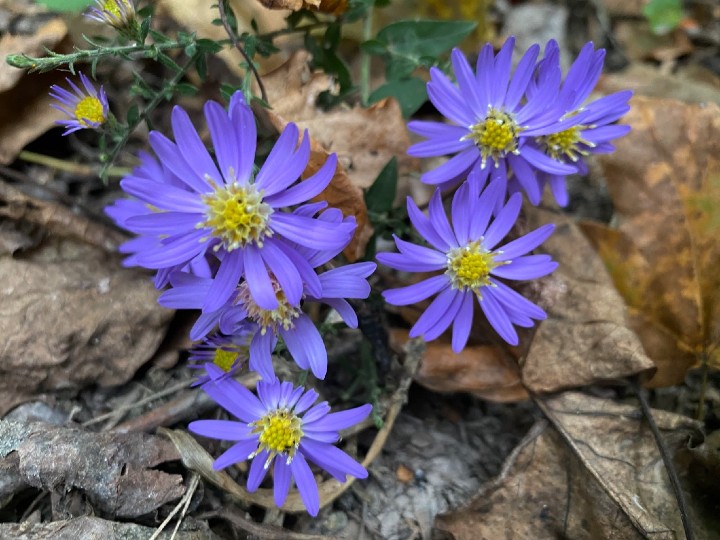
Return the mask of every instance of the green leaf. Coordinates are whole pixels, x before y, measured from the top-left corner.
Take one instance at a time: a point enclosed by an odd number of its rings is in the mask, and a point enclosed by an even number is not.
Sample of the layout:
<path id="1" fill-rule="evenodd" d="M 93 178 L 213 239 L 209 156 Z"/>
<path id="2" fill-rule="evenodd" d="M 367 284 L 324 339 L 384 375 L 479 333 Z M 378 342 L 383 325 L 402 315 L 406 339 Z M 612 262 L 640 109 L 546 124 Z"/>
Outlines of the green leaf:
<path id="1" fill-rule="evenodd" d="M 385 76 L 388 81 L 395 81 L 407 78 L 413 73 L 418 66 L 417 61 L 411 58 L 396 56 L 390 56 L 386 58 L 386 63 Z"/>
<path id="2" fill-rule="evenodd" d="M 413 114 L 428 99 L 425 81 L 418 78 L 412 77 L 413 78 L 392 81 L 385 84 L 376 89 L 369 97 L 369 103 L 374 103 L 386 97 L 393 97 L 398 100 L 404 117 L 407 118 Z"/>
<path id="3" fill-rule="evenodd" d="M 378 40 L 369 40 L 360 44 L 361 50 L 367 54 L 373 55 L 380 56 L 387 54 L 387 44 Z"/>
<path id="4" fill-rule="evenodd" d="M 49 10 L 57 12 L 73 12 L 78 13 L 83 11 L 93 3 L 93 0 L 35 0 L 40 4 L 45 5 Z"/>
<path id="5" fill-rule="evenodd" d="M 127 113 L 127 120 L 128 126 L 134 126 L 138 124 L 140 116 L 138 106 L 134 104 L 129 109 Z"/>
<path id="6" fill-rule="evenodd" d="M 378 213 L 385 213 L 390 211 L 396 195 L 398 176 L 397 158 L 394 155 L 389 162 L 384 167 L 372 185 L 365 194 L 365 202 L 368 210 Z"/>
<path id="7" fill-rule="evenodd" d="M 476 22 L 466 21 L 448 21 L 418 20 L 416 21 L 401 21 L 390 24 L 379 31 L 377 35 L 377 40 L 386 43 L 391 54 L 416 58 L 427 56 L 436 57 L 446 52 L 466 38 L 477 26 Z"/>
<path id="8" fill-rule="evenodd" d="M 659 34 L 665 34 L 676 28 L 681 21 L 684 15 L 681 0 L 652 0 L 643 7 L 643 13 L 647 18 L 654 33 Z"/>

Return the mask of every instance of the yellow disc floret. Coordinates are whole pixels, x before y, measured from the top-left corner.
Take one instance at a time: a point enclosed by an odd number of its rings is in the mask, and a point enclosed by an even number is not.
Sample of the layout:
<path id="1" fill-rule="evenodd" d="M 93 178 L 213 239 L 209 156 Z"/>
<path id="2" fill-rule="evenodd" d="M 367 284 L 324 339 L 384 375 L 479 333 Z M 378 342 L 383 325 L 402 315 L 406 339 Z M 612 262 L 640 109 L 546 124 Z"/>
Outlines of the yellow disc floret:
<path id="1" fill-rule="evenodd" d="M 258 449 L 249 457 L 253 457 L 264 450 L 268 450 L 269 454 L 265 464 L 266 469 L 276 454 L 285 454 L 287 464 L 291 462 L 303 436 L 302 421 L 294 412 L 285 408 L 270 412 L 255 422 L 249 423 L 253 433 L 259 433 L 259 442 Z"/>
<path id="2" fill-rule="evenodd" d="M 583 149 L 581 145 L 592 147 L 596 145 L 582 138 L 581 133 L 587 126 L 577 125 L 562 131 L 539 138 L 541 144 L 545 146 L 547 155 L 554 159 L 562 161 L 567 158 L 573 161 L 577 161 L 581 155 L 587 155 L 590 153 Z"/>
<path id="3" fill-rule="evenodd" d="M 503 111 L 494 108 L 490 108 L 486 117 L 481 121 L 469 127 L 471 132 L 466 138 L 472 139 L 480 151 L 482 158 L 482 166 L 484 167 L 488 158 L 492 157 L 496 162 L 507 154 L 517 152 L 519 134 L 522 130 L 515 121 L 512 115 Z"/>
<path id="4" fill-rule="evenodd" d="M 77 104 L 75 108 L 74 114 L 79 123 L 87 127 L 92 127 L 104 123 L 106 119 L 102 103 L 97 97 L 91 96 L 87 96 L 80 100 Z"/>
<path id="5" fill-rule="evenodd" d="M 206 205 L 206 220 L 197 226 L 212 228 L 212 235 L 220 238 L 224 248 L 228 251 L 243 247 L 252 242 L 261 248 L 264 238 L 272 235 L 272 231 L 268 225 L 268 218 L 273 212 L 271 206 L 262 201 L 262 194 L 251 184 L 241 185 L 234 183 L 217 187 L 213 193 L 201 197 Z"/>
<path id="6" fill-rule="evenodd" d="M 278 303 L 278 307 L 272 310 L 262 308 L 256 304 L 248 287 L 247 282 L 243 281 L 238 287 L 238 293 L 236 299 L 236 303 L 241 304 L 247 312 L 249 318 L 258 324 L 261 328 L 261 333 L 264 335 L 269 327 L 273 332 L 281 328 L 288 330 L 294 326 L 294 320 L 298 318 L 302 312 L 299 306 L 294 306 L 288 301 L 284 292 L 274 276 L 270 276 L 276 299 Z"/>
<path id="7" fill-rule="evenodd" d="M 231 351 L 220 348 L 217 348 L 213 355 L 213 363 L 224 371 L 229 372 L 232 368 L 236 361 L 239 355 L 237 351 Z"/>
<path id="8" fill-rule="evenodd" d="M 478 289 L 483 286 L 490 285 L 489 275 L 493 268 L 506 263 L 494 261 L 495 254 L 484 249 L 479 241 L 473 241 L 463 247 L 456 248 L 447 253 L 447 269 L 445 273 L 449 276 L 453 289 L 472 290 L 479 294 Z"/>

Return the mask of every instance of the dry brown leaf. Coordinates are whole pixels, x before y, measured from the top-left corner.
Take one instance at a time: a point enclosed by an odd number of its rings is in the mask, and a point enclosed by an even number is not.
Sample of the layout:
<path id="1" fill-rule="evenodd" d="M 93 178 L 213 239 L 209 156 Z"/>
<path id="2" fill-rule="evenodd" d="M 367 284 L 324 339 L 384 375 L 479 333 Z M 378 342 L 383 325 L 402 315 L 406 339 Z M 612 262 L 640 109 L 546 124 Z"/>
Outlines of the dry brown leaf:
<path id="1" fill-rule="evenodd" d="M 22 523 L 0 523 L 0 538 L 11 538 L 15 540 L 44 540 L 113 539 L 136 540 L 151 538 L 156 529 L 132 523 L 110 521 L 92 516 L 84 516 L 71 519 L 37 523 L 33 523 L 28 520 Z M 218 536 L 213 533 L 204 522 L 186 518 L 178 531 L 174 535 L 172 529 L 164 532 L 157 539 L 159 540 L 220 540 Z"/>
<path id="2" fill-rule="evenodd" d="M 331 14 L 338 15 L 344 12 L 347 8 L 347 0 L 258 0 L 265 8 L 276 10 L 288 10 L 297 11 L 301 9 L 309 9 Z"/>
<path id="3" fill-rule="evenodd" d="M 308 64 L 309 56 L 306 51 L 298 51 L 283 66 L 263 77 L 272 110 L 264 112 L 274 127 L 280 131 L 288 122 L 294 122 L 302 129 L 308 129 L 313 141 L 313 155 L 311 165 L 319 166 L 330 152 L 337 153 L 339 162 L 338 171 L 329 188 L 320 196 L 334 206 L 339 207 L 347 214 L 355 215 L 358 227 L 354 241 L 344 253 L 353 260 L 363 254 L 365 246 L 372 233 L 367 216 L 362 190 L 369 187 L 392 156 L 398 159 L 400 177 L 407 176 L 419 166 L 417 160 L 406 155 L 410 141 L 399 106 L 395 100 L 383 100 L 366 109 L 357 106 L 353 108 L 339 107 L 326 112 L 315 106 L 315 102 L 321 92 L 331 90 L 333 86 L 331 78 L 325 74 L 311 72 Z"/>
<path id="4" fill-rule="evenodd" d="M 688 368 L 705 360 L 711 365 L 720 367 L 720 241 L 720 107 L 713 104 L 701 106 L 637 96 L 632 102 L 632 109 L 624 121 L 634 129 L 619 145 L 615 153 L 604 158 L 603 163 L 610 193 L 620 220 L 619 231 L 615 232 L 600 226 L 586 228 L 629 306 L 633 328 L 637 331 L 648 353 L 658 366 L 658 372 L 651 384 L 661 386 L 681 383 Z"/>
<path id="5" fill-rule="evenodd" d="M 670 488 L 669 481 L 652 434 L 636 408 L 577 393 L 566 393 L 541 402 L 541 406 L 555 426 L 543 421 L 537 424 L 509 458 L 499 477 L 482 488 L 470 504 L 464 508 L 437 518 L 435 526 L 457 540 L 508 538 L 539 540 L 561 538 L 577 540 L 601 538 L 646 538 L 674 540 L 682 534 L 677 504 Z M 663 431 L 670 451 L 682 450 L 690 435 L 697 432 L 699 424 L 681 416 L 654 410 L 655 421 Z"/>
<path id="6" fill-rule="evenodd" d="M 0 252 L 0 274 L 4 277 L 0 293 L 0 334 L 3 338 L 0 348 L 0 416 L 13 406 L 39 393 L 63 389 L 76 389 L 90 384 L 115 385 L 125 382 L 152 356 L 164 335 L 165 327 L 173 312 L 157 305 L 157 295 L 147 274 L 121 267 L 119 255 L 109 255 L 107 249 L 116 246 L 117 233 L 81 217 L 58 205 L 34 200 L 0 182 L 0 221 L 9 219 L 37 229 L 47 236 L 39 246 L 14 257 Z"/>
<path id="7" fill-rule="evenodd" d="M 3 61 L 0 65 L 0 164 L 7 164 L 13 161 L 23 147 L 53 126 L 56 121 L 64 117 L 63 113 L 50 106 L 53 102 L 49 95 L 49 89 L 52 84 L 63 84 L 65 76 L 59 72 L 28 75 L 25 71 L 12 67 L 3 60 L 10 54 L 25 54 L 29 56 L 41 56 L 46 48 L 63 51 L 69 48 L 69 44 L 64 39 L 67 34 L 67 27 L 61 18 L 54 18 L 39 26 L 35 33 L 27 35 L 15 35 L 8 33 L 0 37 L 0 57 Z"/>
<path id="8" fill-rule="evenodd" d="M 533 392 L 549 392 L 570 387 L 577 387 L 609 379 L 616 379 L 653 370 L 653 363 L 645 354 L 639 340 L 629 325 L 624 302 L 614 287 L 600 259 L 573 221 L 566 217 L 531 207 L 527 208 L 528 228 L 533 229 L 545 223 L 553 222 L 557 225 L 554 234 L 542 245 L 542 251 L 551 255 L 559 264 L 559 268 L 550 276 L 538 282 L 540 302 L 548 314 L 548 319 L 539 324 L 522 364 L 522 379 L 526 387 Z"/>
<path id="9" fill-rule="evenodd" d="M 452 351 L 451 343 L 446 339 L 441 339 L 427 344 L 420 367 L 415 376 L 415 381 L 431 390 L 439 392 L 469 392 L 482 399 L 503 403 L 521 401 L 528 398 L 528 394 L 522 384 L 516 359 L 507 351 L 499 347 L 484 345 L 467 345 L 459 355 Z M 392 329 L 390 333 L 390 345 L 398 352 L 408 340 L 408 331 L 399 329 Z"/>
<path id="10" fill-rule="evenodd" d="M 180 459 L 172 443 L 159 437 L 136 433 L 96 433 L 41 423 L 23 423 L 0 419 L 0 469 L 5 479 L 12 478 L 13 482 L 0 482 L 0 500 L 28 486 L 49 491 L 56 490 L 66 496 L 75 491 L 81 492 L 96 511 L 119 517 L 134 517 L 152 512 L 164 504 L 182 496 L 185 490 L 182 476 L 154 469 L 160 464 Z"/>

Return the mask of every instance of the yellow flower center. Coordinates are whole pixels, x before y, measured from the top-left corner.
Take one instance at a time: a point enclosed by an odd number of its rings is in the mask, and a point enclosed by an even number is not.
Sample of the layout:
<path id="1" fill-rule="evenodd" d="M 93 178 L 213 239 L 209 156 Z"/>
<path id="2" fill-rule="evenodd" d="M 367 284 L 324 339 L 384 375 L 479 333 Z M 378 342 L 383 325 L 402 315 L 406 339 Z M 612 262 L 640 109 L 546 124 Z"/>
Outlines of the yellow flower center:
<path id="1" fill-rule="evenodd" d="M 483 249 L 479 241 L 474 241 L 465 246 L 453 249 L 447 255 L 447 269 L 445 273 L 449 276 L 452 288 L 465 290 L 469 289 L 477 291 L 480 287 L 490 285 L 489 275 L 493 268 L 506 263 L 494 261 L 494 254 Z"/>
<path id="2" fill-rule="evenodd" d="M 90 127 L 96 124 L 102 124 L 106 121 L 102 103 L 97 97 L 87 96 L 79 101 L 74 112 L 75 116 L 79 123 L 87 127 Z"/>
<path id="3" fill-rule="evenodd" d="M 515 121 L 511 115 L 505 112 L 491 107 L 485 119 L 470 127 L 471 133 L 465 138 L 471 138 L 481 152 L 482 160 L 481 166 L 484 167 L 488 157 L 492 157 L 496 162 L 507 154 L 517 152 L 518 144 L 518 137 L 522 129 Z"/>
<path id="4" fill-rule="evenodd" d="M 262 201 L 262 194 L 251 184 L 241 185 L 234 183 L 229 185 L 217 187 L 213 193 L 201 196 L 206 206 L 206 220 L 197 226 L 212 228 L 212 235 L 220 238 L 224 247 L 228 251 L 243 247 L 250 243 L 255 243 L 258 247 L 262 247 L 264 238 L 272 235 L 272 231 L 268 225 L 268 218 L 273 212 L 271 206 Z"/>
<path id="5" fill-rule="evenodd" d="M 588 126 L 577 125 L 563 131 L 539 138 L 540 144 L 545 146 L 546 154 L 555 159 L 561 161 L 567 158 L 573 161 L 577 161 L 581 155 L 589 155 L 588 151 L 583 149 L 581 145 L 592 147 L 596 145 L 582 138 L 582 131 Z"/>
<path id="6" fill-rule="evenodd" d="M 123 19 L 123 13 L 121 7 L 125 7 L 125 14 L 132 13 L 134 10 L 132 4 L 130 4 L 129 0 L 107 0 L 103 3 L 102 10 L 110 14 L 118 19 Z"/>
<path id="7" fill-rule="evenodd" d="M 232 368 L 234 364 L 238 357 L 238 351 L 229 351 L 221 348 L 217 348 L 214 353 L 213 358 L 213 363 L 224 371 L 229 372 Z"/>
<path id="8" fill-rule="evenodd" d="M 293 306 L 287 299 L 285 294 L 280 285 L 275 278 L 271 276 L 271 281 L 278 304 L 277 308 L 270 310 L 262 308 L 255 303 L 245 280 L 238 286 L 238 294 L 236 298 L 236 302 L 242 305 L 248 313 L 248 317 L 255 322 L 261 327 L 261 333 L 265 334 L 268 328 L 276 332 L 281 327 L 287 331 L 294 326 L 294 319 L 298 318 L 302 312 L 299 306 Z"/>
<path id="9" fill-rule="evenodd" d="M 255 422 L 249 423 L 253 433 L 259 433 L 259 444 L 257 450 L 249 457 L 253 457 L 264 450 L 268 450 L 269 454 L 265 464 L 266 469 L 276 454 L 285 454 L 287 463 L 291 462 L 303 436 L 302 421 L 295 413 L 288 409 L 278 409 L 267 414 Z"/>

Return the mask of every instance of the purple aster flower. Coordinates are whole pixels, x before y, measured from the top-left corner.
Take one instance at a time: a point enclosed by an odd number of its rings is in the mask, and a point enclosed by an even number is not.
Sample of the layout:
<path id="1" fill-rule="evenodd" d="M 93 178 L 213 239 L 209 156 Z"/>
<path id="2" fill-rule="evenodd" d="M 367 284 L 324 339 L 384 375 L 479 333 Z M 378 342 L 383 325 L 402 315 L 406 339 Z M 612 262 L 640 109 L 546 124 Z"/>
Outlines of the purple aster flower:
<path id="1" fill-rule="evenodd" d="M 80 79 L 85 90 L 84 93 L 71 79 L 66 79 L 73 92 L 68 91 L 57 85 L 52 85 L 50 95 L 54 99 L 60 103 L 51 105 L 69 116 L 70 120 L 58 120 L 57 124 L 65 126 L 66 130 L 62 135 L 66 135 L 81 129 L 97 129 L 106 122 L 109 112 L 109 107 L 106 93 L 101 85 L 98 91 L 83 73 L 79 73 Z"/>
<path id="2" fill-rule="evenodd" d="M 299 204 L 319 194 L 331 182 L 336 166 L 336 155 L 332 155 L 315 175 L 296 184 L 309 159 L 311 143 L 306 132 L 298 148 L 298 129 L 293 123 L 287 126 L 257 174 L 253 174 L 256 144 L 256 130 L 254 118 L 241 93 L 237 91 L 232 97 L 228 113 L 215 101 L 206 102 L 205 112 L 217 162 L 211 158 L 185 111 L 176 106 L 171 114 L 175 143 L 158 132 L 150 132 L 150 143 L 161 163 L 153 180 L 132 174 L 121 181 L 122 189 L 154 208 L 123 220 L 127 229 L 160 241 L 150 249 L 146 245 L 135 251 L 134 264 L 153 269 L 164 269 L 185 265 L 203 253 L 213 255 L 218 261 L 217 275 L 201 307 L 204 311 L 213 312 L 226 304 L 243 275 L 255 302 L 266 310 L 279 308 L 270 274 L 281 284 L 291 305 L 299 304 L 305 285 L 313 287 L 314 274 L 287 240 L 306 247 L 320 250 L 340 249 L 350 241 L 355 228 L 354 222 L 331 223 L 285 211 L 287 207 Z"/>
<path id="3" fill-rule="evenodd" d="M 320 507 L 319 492 L 308 460 L 325 470 L 340 482 L 345 482 L 348 475 L 358 478 L 367 478 L 367 470 L 352 458 L 334 445 L 339 439 L 339 431 L 350 427 L 364 420 L 372 410 L 369 404 L 340 412 L 331 413 L 327 401 L 313 406 L 318 397 L 317 392 L 276 380 L 270 382 L 260 381 L 257 386 L 257 396 L 232 379 L 222 377 L 223 371 L 211 364 L 207 368 L 212 380 L 202 387 L 210 397 L 239 420 L 202 420 L 191 422 L 187 428 L 197 435 L 224 440 L 235 441 L 233 445 L 215 460 L 213 467 L 217 470 L 251 458 L 246 488 L 252 493 L 260 486 L 269 468 L 273 466 L 274 494 L 275 505 L 283 506 L 293 480 L 297 486 L 302 500 L 309 514 L 316 517 Z"/>
<path id="4" fill-rule="evenodd" d="M 513 325 L 531 327 L 534 320 L 546 319 L 546 312 L 497 279 L 528 280 L 550 274 L 558 265 L 547 255 L 525 255 L 541 244 L 552 233 L 554 225 L 548 224 L 502 246 L 497 246 L 514 225 L 521 208 L 521 195 L 516 193 L 501 208 L 491 223 L 491 217 L 499 199 L 505 195 L 499 182 L 491 182 L 478 198 L 475 188 L 477 182 L 467 181 L 454 194 L 451 210 L 452 227 L 445 216 L 439 189 L 431 199 L 427 218 L 409 197 L 407 204 L 408 214 L 415 228 L 432 247 L 424 247 L 394 237 L 400 253 L 379 253 L 376 259 L 389 267 L 408 272 L 444 272 L 409 286 L 384 291 L 383 295 L 390 304 L 407 306 L 438 294 L 410 331 L 410 337 L 424 336 L 427 341 L 436 339 L 452 324 L 452 348 L 457 353 L 463 349 L 469 336 L 473 314 L 473 298 L 477 300 L 488 321 L 503 339 L 512 345 L 517 345 L 519 340 Z"/>
<path id="5" fill-rule="evenodd" d="M 135 9 L 133 3 L 129 0 L 95 0 L 96 6 L 91 7 L 85 15 L 89 18 L 104 24 L 111 26 L 119 31 L 123 31 L 130 27 L 135 21 Z"/>
<path id="6" fill-rule="evenodd" d="M 449 187 L 465 179 L 472 170 L 476 171 L 475 179 L 483 186 L 493 168 L 501 169 L 500 178 L 504 180 L 510 168 L 533 204 L 539 204 L 540 192 L 535 170 L 540 170 L 551 174 L 564 175 L 574 173 L 574 168 L 552 158 L 531 145 L 526 145 L 527 141 L 567 129 L 581 121 L 581 117 L 562 117 L 562 113 L 555 104 L 557 85 L 552 79 L 543 80 L 536 93 L 526 100 L 526 90 L 535 70 L 539 47 L 535 44 L 525 53 L 511 78 L 511 60 L 515 39 L 510 37 L 495 57 L 491 44 L 487 44 L 481 49 L 474 74 L 461 50 L 454 49 L 451 56 L 453 70 L 458 83 L 456 87 L 438 68 L 431 68 L 431 79 L 427 86 L 429 99 L 452 124 L 429 121 L 412 121 L 407 125 L 410 130 L 429 139 L 410 146 L 408 153 L 413 156 L 428 157 L 455 154 L 450 160 L 422 176 L 422 182 Z"/>
<path id="7" fill-rule="evenodd" d="M 538 137 L 530 144 L 553 159 L 574 167 L 579 174 L 588 174 L 584 158 L 591 154 L 613 152 L 614 146 L 609 142 L 630 132 L 630 125 L 612 125 L 630 110 L 628 102 L 632 95 L 632 91 L 622 91 L 585 103 L 601 75 L 605 54 L 605 49 L 595 50 L 591 41 L 584 46 L 562 82 L 560 76 L 559 48 L 557 42 L 552 40 L 547 43 L 544 59 L 539 63 L 535 77 L 529 85 L 527 91 L 528 99 L 532 99 L 548 79 L 557 85 L 557 104 L 565 117 L 572 117 L 582 113 L 583 121 L 562 131 Z M 538 176 L 541 190 L 548 184 L 559 206 L 567 206 L 568 198 L 564 176 L 543 171 Z"/>
<path id="8" fill-rule="evenodd" d="M 201 342 L 196 344 L 189 350 L 188 367 L 192 369 L 202 369 L 203 373 L 191 386 L 201 385 L 209 381 L 210 377 L 205 371 L 206 365 L 211 364 L 220 368 L 224 373 L 224 377 L 232 377 L 239 371 L 248 359 L 250 341 L 253 335 L 249 328 L 236 328 L 234 334 L 230 336 L 220 333 L 216 333 L 206 338 Z"/>
<path id="9" fill-rule="evenodd" d="M 279 281 L 271 277 L 279 307 L 272 310 L 263 309 L 254 301 L 246 281 L 241 281 L 233 298 L 218 311 L 202 313 L 190 333 L 191 339 L 198 339 L 219 326 L 221 333 L 233 335 L 242 330 L 252 333 L 249 368 L 260 374 L 267 381 L 275 378 L 271 356 L 279 337 L 283 339 L 294 361 L 303 369 L 310 369 L 317 378 L 324 379 L 327 371 L 327 352 L 319 331 L 300 305 L 291 305 Z M 346 265 L 319 274 L 320 294 L 314 294 L 306 290 L 302 301 L 324 303 L 334 308 L 349 327 L 356 328 L 358 324 L 357 316 L 346 298 L 365 299 L 371 291 L 366 278 L 373 273 L 376 267 L 375 263 L 365 262 Z M 159 303 L 166 307 L 178 309 L 197 309 L 212 285 L 213 280 L 184 273 L 176 273 L 171 276 L 172 287 L 160 296 Z"/>

